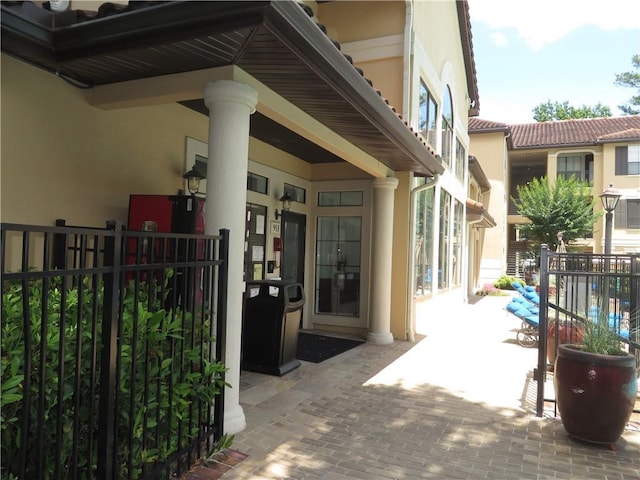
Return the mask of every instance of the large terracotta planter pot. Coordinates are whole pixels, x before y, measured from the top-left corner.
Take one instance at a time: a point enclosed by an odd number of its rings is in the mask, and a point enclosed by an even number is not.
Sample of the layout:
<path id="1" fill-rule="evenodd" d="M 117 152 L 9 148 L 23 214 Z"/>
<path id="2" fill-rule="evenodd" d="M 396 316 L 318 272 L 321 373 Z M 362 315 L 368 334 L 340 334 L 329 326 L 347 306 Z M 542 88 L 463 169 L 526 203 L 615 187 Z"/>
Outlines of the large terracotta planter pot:
<path id="1" fill-rule="evenodd" d="M 547 348 L 547 360 L 550 365 L 554 365 L 557 353 L 556 346 L 562 344 L 576 344 L 582 342 L 583 336 L 583 330 L 577 326 L 565 323 L 561 323 L 558 325 L 557 334 L 558 339 L 556 345 L 556 331 L 555 324 L 552 320 L 547 327 L 547 338 L 546 342 Z"/>
<path id="2" fill-rule="evenodd" d="M 633 410 L 637 389 L 637 374 L 634 355 L 619 356 L 594 354 L 585 352 L 578 345 L 559 345 L 558 354 L 555 365 L 554 382 L 558 410 L 565 429 L 569 435 L 577 439 L 593 443 L 614 444 L 621 436 Z"/>

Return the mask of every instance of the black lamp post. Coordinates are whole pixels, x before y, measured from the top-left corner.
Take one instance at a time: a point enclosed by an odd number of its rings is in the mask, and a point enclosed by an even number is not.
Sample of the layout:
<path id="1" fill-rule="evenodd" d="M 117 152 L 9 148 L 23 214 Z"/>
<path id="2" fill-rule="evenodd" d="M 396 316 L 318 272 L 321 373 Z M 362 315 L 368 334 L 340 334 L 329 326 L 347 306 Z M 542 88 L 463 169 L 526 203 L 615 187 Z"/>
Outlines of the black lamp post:
<path id="1" fill-rule="evenodd" d="M 621 196 L 620 192 L 611 185 L 604 190 L 600 196 L 604 210 L 606 211 L 605 220 L 605 242 L 604 253 L 608 255 L 611 251 L 612 225 L 613 213 L 618 203 Z"/>

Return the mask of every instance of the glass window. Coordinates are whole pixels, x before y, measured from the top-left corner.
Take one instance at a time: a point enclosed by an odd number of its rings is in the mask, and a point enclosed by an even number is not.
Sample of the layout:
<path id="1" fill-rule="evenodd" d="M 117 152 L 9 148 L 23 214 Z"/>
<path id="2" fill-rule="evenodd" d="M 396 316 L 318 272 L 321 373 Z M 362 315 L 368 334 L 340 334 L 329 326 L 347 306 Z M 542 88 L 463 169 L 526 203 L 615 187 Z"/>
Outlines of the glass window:
<path id="1" fill-rule="evenodd" d="M 452 286 L 460 286 L 462 282 L 462 238 L 463 216 L 463 207 L 462 203 L 455 199 L 453 230 L 453 240 L 451 260 L 452 262 Z"/>
<path id="2" fill-rule="evenodd" d="M 418 128 L 420 133 L 434 149 L 436 145 L 436 135 L 437 105 L 434 98 L 426 87 L 425 83 L 421 79 L 419 89 L 419 111 Z"/>
<path id="3" fill-rule="evenodd" d="M 640 145 L 630 145 L 628 148 L 628 160 L 627 158 L 628 166 L 628 175 L 640 175 Z"/>
<path id="4" fill-rule="evenodd" d="M 628 199 L 626 203 L 627 215 L 627 229 L 640 229 L 640 199 Z"/>
<path id="5" fill-rule="evenodd" d="M 292 185 L 284 182 L 284 193 L 287 194 L 295 201 L 302 204 L 306 203 L 306 189 Z"/>
<path id="6" fill-rule="evenodd" d="M 449 287 L 449 272 L 450 258 L 449 254 L 450 244 L 450 227 L 451 195 L 443 189 L 440 193 L 440 225 L 439 240 L 438 287 L 440 289 L 444 289 Z"/>
<path id="7" fill-rule="evenodd" d="M 574 176 L 579 179 L 581 178 L 581 157 L 578 155 L 572 155 L 570 156 L 562 156 L 558 158 L 558 176 L 561 176 L 567 178 Z"/>
<path id="8" fill-rule="evenodd" d="M 631 145 L 627 146 L 620 146 L 615 148 L 615 175 L 640 175 L 640 145 Z"/>
<path id="9" fill-rule="evenodd" d="M 461 182 L 464 181 L 464 174 L 466 163 L 466 153 L 464 147 L 460 141 L 460 140 L 456 138 L 456 158 L 454 170 L 456 176 Z"/>
<path id="10" fill-rule="evenodd" d="M 347 217 L 326 216 L 317 218 L 316 250 L 315 313 L 327 315 L 354 316 L 359 315 L 360 293 L 361 226 L 361 217 Z"/>
<path id="11" fill-rule="evenodd" d="M 416 297 L 431 293 L 433 284 L 432 266 L 433 254 L 433 212 L 435 193 L 435 188 L 428 188 L 417 193 L 415 199 L 415 228 L 414 263 L 415 281 L 414 289 Z"/>
<path id="12" fill-rule="evenodd" d="M 263 194 L 268 194 L 268 178 L 254 173 L 248 172 L 247 177 L 247 190 L 252 191 Z"/>
<path id="13" fill-rule="evenodd" d="M 451 165 L 451 161 L 453 136 L 453 112 L 450 88 L 447 86 L 445 90 L 445 94 L 442 107 L 442 136 L 441 155 L 443 160 L 446 165 Z"/>
<path id="14" fill-rule="evenodd" d="M 363 206 L 363 191 L 345 191 L 343 192 L 319 192 L 318 197 L 318 206 L 328 207 L 333 206 Z"/>

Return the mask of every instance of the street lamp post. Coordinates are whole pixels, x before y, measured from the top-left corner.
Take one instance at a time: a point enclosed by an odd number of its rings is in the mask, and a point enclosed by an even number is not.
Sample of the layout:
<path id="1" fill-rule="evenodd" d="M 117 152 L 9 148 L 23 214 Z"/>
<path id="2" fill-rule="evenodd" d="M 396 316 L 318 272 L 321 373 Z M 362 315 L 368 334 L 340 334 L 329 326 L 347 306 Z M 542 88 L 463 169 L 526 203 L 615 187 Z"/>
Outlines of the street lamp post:
<path id="1" fill-rule="evenodd" d="M 615 210 L 621 196 L 620 192 L 611 185 L 604 190 L 600 196 L 603 207 L 606 213 L 605 218 L 605 241 L 604 252 L 606 255 L 611 254 L 612 228 L 613 211 Z"/>
<path id="2" fill-rule="evenodd" d="M 610 260 L 612 237 L 612 228 L 613 212 L 615 209 L 621 196 L 618 190 L 616 189 L 610 184 L 610 186 L 604 190 L 600 196 L 604 210 L 606 211 L 605 220 L 605 243 L 604 250 L 605 258 L 604 257 L 605 264 L 605 277 L 603 283 L 603 287 L 607 301 L 603 306 L 605 318 L 608 318 L 610 303 L 610 280 L 609 276 L 610 268 Z"/>

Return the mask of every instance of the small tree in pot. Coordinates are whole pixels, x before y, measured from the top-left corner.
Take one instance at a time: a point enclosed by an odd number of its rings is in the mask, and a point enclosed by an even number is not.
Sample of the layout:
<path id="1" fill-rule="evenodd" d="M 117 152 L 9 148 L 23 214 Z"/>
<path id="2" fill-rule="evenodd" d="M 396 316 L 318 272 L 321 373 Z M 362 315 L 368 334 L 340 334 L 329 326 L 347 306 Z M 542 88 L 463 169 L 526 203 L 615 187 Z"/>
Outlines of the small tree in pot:
<path id="1" fill-rule="evenodd" d="M 559 345 L 555 364 L 554 383 L 557 405 L 565 429 L 571 437 L 588 442 L 613 445 L 621 436 L 633 410 L 637 392 L 637 373 L 635 357 L 622 348 L 621 338 L 610 323 L 606 312 L 597 320 L 588 319 L 585 323 L 581 343 Z"/>

